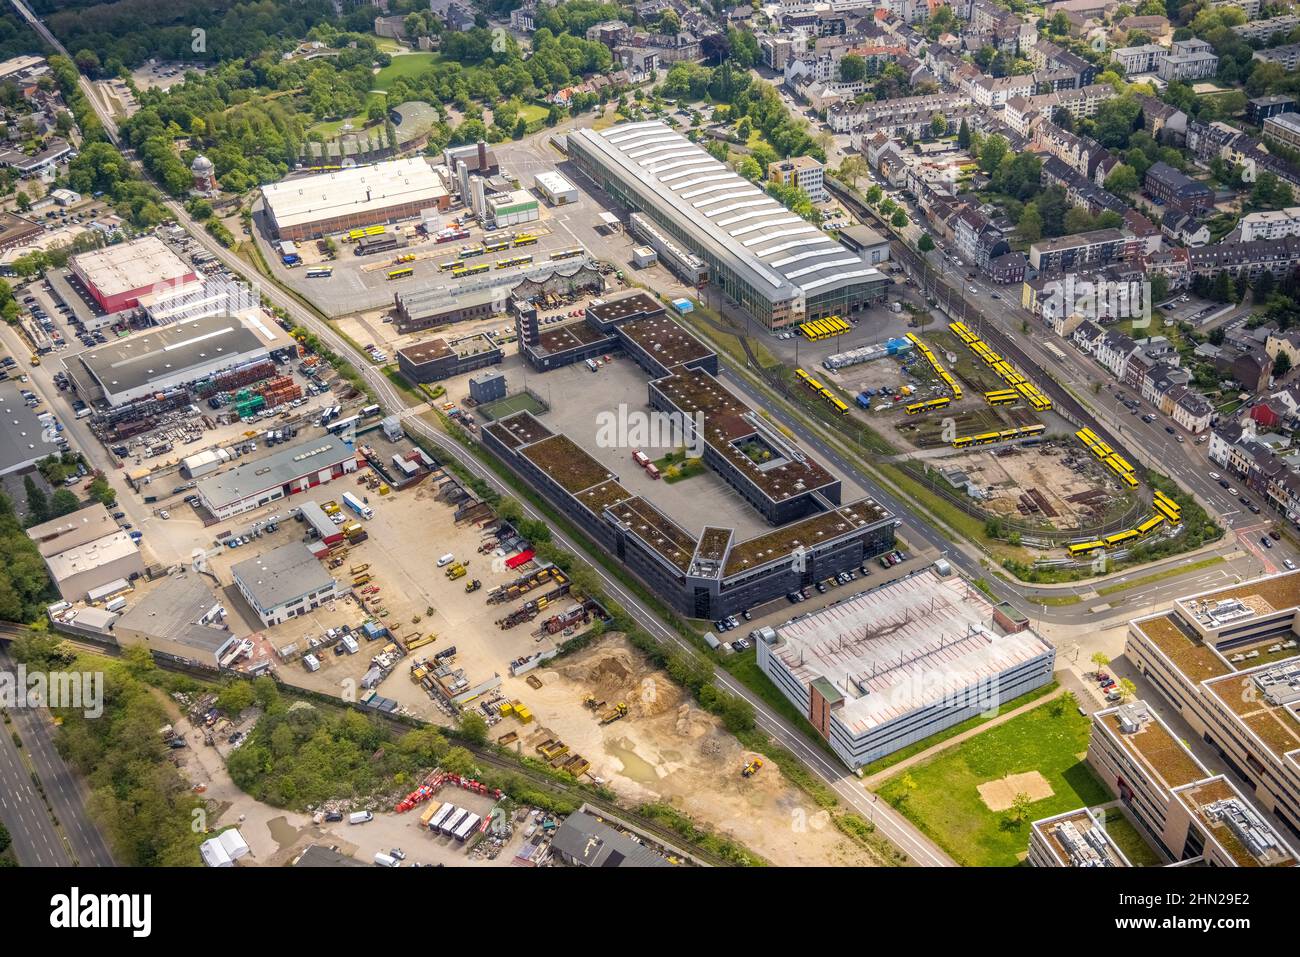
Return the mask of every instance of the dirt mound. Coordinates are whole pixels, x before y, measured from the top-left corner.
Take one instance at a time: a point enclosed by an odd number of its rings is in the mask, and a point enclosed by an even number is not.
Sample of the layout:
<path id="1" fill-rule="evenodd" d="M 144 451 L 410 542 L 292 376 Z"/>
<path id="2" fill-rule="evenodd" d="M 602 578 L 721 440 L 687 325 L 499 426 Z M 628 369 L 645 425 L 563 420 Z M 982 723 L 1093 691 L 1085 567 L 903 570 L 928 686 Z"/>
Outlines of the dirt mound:
<path id="1" fill-rule="evenodd" d="M 614 648 L 603 652 L 598 656 L 586 659 L 579 659 L 558 669 L 563 676 L 571 680 L 579 681 L 603 690 L 621 691 L 632 687 L 637 671 L 631 655 L 627 650 Z"/>

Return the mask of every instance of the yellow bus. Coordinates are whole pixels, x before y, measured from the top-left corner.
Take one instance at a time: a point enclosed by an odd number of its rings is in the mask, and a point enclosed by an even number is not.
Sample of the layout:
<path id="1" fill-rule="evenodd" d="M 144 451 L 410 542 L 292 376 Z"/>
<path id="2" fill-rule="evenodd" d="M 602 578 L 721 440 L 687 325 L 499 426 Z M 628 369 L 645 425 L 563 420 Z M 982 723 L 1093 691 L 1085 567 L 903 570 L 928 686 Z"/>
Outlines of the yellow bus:
<path id="1" fill-rule="evenodd" d="M 534 260 L 531 255 L 523 255 L 497 260 L 495 265 L 497 269 L 502 269 L 511 268 L 530 263 Z"/>
<path id="2" fill-rule="evenodd" d="M 583 255 L 584 250 L 580 247 L 571 248 L 550 253 L 550 260 L 561 260 L 573 258 Z"/>
<path id="3" fill-rule="evenodd" d="M 1036 424 L 1020 427 L 1019 432 L 1021 436 L 1031 436 L 1043 434 L 1046 428 L 1044 424 Z"/>
<path id="4" fill-rule="evenodd" d="M 1076 432 L 1076 436 L 1082 440 L 1086 444 L 1090 446 L 1094 445 L 1098 442 L 1098 438 L 1094 432 L 1089 428 L 1084 428 Z"/>
<path id="5" fill-rule="evenodd" d="M 1164 516 L 1160 515 L 1154 515 L 1139 525 L 1136 530 L 1140 535 L 1145 536 L 1165 522 Z"/>
<path id="6" fill-rule="evenodd" d="M 951 399 L 947 397 L 941 397 L 925 401 L 918 402 L 907 406 L 905 410 L 908 415 L 912 415 L 918 413 L 946 407 L 951 403 Z"/>
<path id="7" fill-rule="evenodd" d="M 1180 512 L 1169 506 L 1157 498 L 1153 503 L 1154 509 L 1172 524 L 1178 524 L 1180 521 Z"/>
<path id="8" fill-rule="evenodd" d="M 386 229 L 385 225 L 380 224 L 364 228 L 364 236 L 373 236 L 382 235 L 385 233 Z"/>
<path id="9" fill-rule="evenodd" d="M 499 252 L 510 247 L 510 242 L 506 239 L 496 239 L 483 242 L 483 247 L 484 251 L 491 253 Z"/>
<path id="10" fill-rule="evenodd" d="M 796 377 L 802 381 L 805 382 L 810 378 L 809 374 L 801 368 L 796 368 L 795 371 Z"/>
<path id="11" fill-rule="evenodd" d="M 458 278 L 480 274 L 488 271 L 490 268 L 487 263 L 480 263 L 471 265 L 459 265 L 452 270 L 452 277 Z"/>
<path id="12" fill-rule="evenodd" d="M 514 237 L 512 241 L 513 246 L 518 247 L 536 244 L 538 241 L 538 236 L 530 234 L 519 234 Z"/>
<path id="13" fill-rule="evenodd" d="M 389 281 L 408 277 L 414 274 L 412 267 L 404 267 L 391 270 L 386 274 Z"/>
<path id="14" fill-rule="evenodd" d="M 1138 531 L 1134 529 L 1129 529 L 1124 531 L 1107 536 L 1103 540 L 1104 544 L 1109 548 L 1118 546 L 1139 537 Z"/>
<path id="15" fill-rule="evenodd" d="M 829 399 L 832 405 L 840 414 L 847 414 L 849 411 L 849 407 L 841 400 L 833 396 Z"/>
<path id="16" fill-rule="evenodd" d="M 958 449 L 968 448 L 973 442 L 973 437 L 969 436 L 960 436 L 952 441 L 952 447 Z"/>
<path id="17" fill-rule="evenodd" d="M 1018 394 L 1013 390 L 998 390 L 985 393 L 985 398 L 988 403 L 995 406 L 1009 404 L 1016 402 L 1019 398 Z"/>
<path id="18" fill-rule="evenodd" d="M 1118 477 L 1125 486 L 1131 489 L 1137 488 L 1140 484 L 1133 475 L 1129 473 L 1121 473 Z"/>
<path id="19" fill-rule="evenodd" d="M 972 437 L 972 444 L 977 445 L 982 445 L 995 443 L 1001 440 L 1001 436 L 1000 432 L 990 432 L 977 435 Z"/>
<path id="20" fill-rule="evenodd" d="M 394 264 L 401 264 L 414 262 L 416 258 L 414 254 L 404 254 L 394 258 Z"/>
<path id="21" fill-rule="evenodd" d="M 820 396 L 828 401 L 834 401 L 835 396 L 829 389 L 823 386 L 817 391 Z"/>
<path id="22" fill-rule="evenodd" d="M 440 271 L 447 272 L 460 268 L 460 260 L 452 260 L 440 263 L 438 267 Z"/>
<path id="23" fill-rule="evenodd" d="M 809 375 L 805 380 L 805 383 L 812 391 L 820 393 L 824 388 L 820 381 Z"/>
<path id="24" fill-rule="evenodd" d="M 352 229 L 347 234 L 345 238 L 345 242 L 354 242 L 362 238 L 365 234 L 365 229 Z"/>
<path id="25" fill-rule="evenodd" d="M 1165 504 L 1171 510 L 1176 513 L 1181 512 L 1181 507 L 1174 500 L 1158 489 L 1153 492 L 1154 501 Z"/>
<path id="26" fill-rule="evenodd" d="M 1105 545 L 1101 540 L 1093 540 L 1093 541 L 1074 543 L 1067 546 L 1067 551 L 1071 557 L 1076 557 L 1080 555 L 1090 553 L 1099 549 L 1104 549 Z"/>
<path id="27" fill-rule="evenodd" d="M 482 246 L 466 246 L 458 251 L 458 258 L 462 260 L 485 254 L 485 248 Z"/>

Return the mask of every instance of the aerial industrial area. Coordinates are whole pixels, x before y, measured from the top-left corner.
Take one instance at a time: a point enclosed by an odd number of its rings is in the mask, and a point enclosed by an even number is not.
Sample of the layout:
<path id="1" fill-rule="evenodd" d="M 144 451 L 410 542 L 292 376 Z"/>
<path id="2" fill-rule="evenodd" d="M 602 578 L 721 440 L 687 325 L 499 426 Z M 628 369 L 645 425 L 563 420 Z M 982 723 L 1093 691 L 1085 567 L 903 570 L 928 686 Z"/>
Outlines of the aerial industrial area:
<path id="1" fill-rule="evenodd" d="M 1300 833 L 1300 19 L 1289 3 L 1080 0 L 841 0 L 725 6 L 697 0 L 393 0 L 213 7 L 193 29 L 142 5 L 10 1 L 0 19 L 0 492 L 0 867 L 1034 868 L 1163 868 L 1171 876 L 1297 866 Z"/>

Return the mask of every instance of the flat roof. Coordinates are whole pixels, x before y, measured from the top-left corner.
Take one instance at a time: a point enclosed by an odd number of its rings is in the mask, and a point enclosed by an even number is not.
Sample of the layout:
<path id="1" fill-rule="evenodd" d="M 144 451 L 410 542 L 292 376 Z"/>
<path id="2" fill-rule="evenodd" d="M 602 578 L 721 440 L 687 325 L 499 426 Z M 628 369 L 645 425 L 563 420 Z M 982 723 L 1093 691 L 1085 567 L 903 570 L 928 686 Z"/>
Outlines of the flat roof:
<path id="1" fill-rule="evenodd" d="M 704 414 L 705 442 L 721 455 L 775 503 L 836 483 L 836 478 L 816 461 L 762 423 L 760 417 L 709 373 L 699 370 L 679 367 L 674 373 L 651 383 L 688 419 L 693 421 L 697 413 Z"/>
<path id="2" fill-rule="evenodd" d="M 105 566 L 126 557 L 139 554 L 139 548 L 126 532 L 120 530 L 97 539 L 73 547 L 45 558 L 52 578 L 59 584 L 75 575 Z"/>
<path id="3" fill-rule="evenodd" d="M 994 629 L 994 606 L 982 592 L 960 576 L 941 576 L 931 567 L 920 572 L 854 596 L 778 627 L 778 640 L 770 651 L 794 678 L 807 686 L 820 679 L 830 683 L 844 699 L 839 720 L 856 735 L 931 705 L 960 698 L 963 691 L 995 682 L 999 674 L 1052 652 L 1052 647 L 1031 628 L 1005 635 Z"/>
<path id="4" fill-rule="evenodd" d="M 617 322 L 635 316 L 665 314 L 665 308 L 655 297 L 645 291 L 636 291 L 626 295 L 588 306 L 586 312 L 601 323 Z"/>
<path id="5" fill-rule="evenodd" d="M 262 187 L 264 201 L 277 226 L 283 228 L 344 216 L 356 216 L 410 203 L 431 203 L 448 193 L 428 162 L 420 157 L 388 161 L 309 176 L 292 178 Z"/>
<path id="6" fill-rule="evenodd" d="M 1266 664 L 1250 672 L 1233 674 L 1204 684 L 1205 689 L 1214 695 L 1222 709 L 1232 713 L 1247 728 L 1277 757 L 1294 753 L 1300 765 L 1300 663 L 1283 661 Z"/>
<path id="7" fill-rule="evenodd" d="M 48 556 L 103 537 L 118 530 L 117 524 L 103 504 L 96 502 L 71 513 L 28 528 L 28 536 L 35 541 L 42 556 Z"/>
<path id="8" fill-rule="evenodd" d="M 1118 229 L 1110 228 L 1046 239 L 1031 244 L 1031 250 L 1036 250 L 1044 252 L 1114 241 L 1124 239 L 1123 235 Z"/>
<path id="9" fill-rule="evenodd" d="M 763 296 L 773 301 L 812 297 L 859 282 L 883 279 L 883 275 L 819 228 L 805 220 L 660 120 L 620 124 L 602 131 L 576 130 L 568 133 L 569 145 L 580 141 L 629 183 L 656 197 L 661 212 L 741 275 Z"/>
<path id="10" fill-rule="evenodd" d="M 810 548 L 824 544 L 888 518 L 888 513 L 870 499 L 863 499 L 845 506 L 797 520 L 734 545 L 728 553 L 724 573 L 727 577 L 745 572 L 785 556 L 798 547 Z"/>
<path id="11" fill-rule="evenodd" d="M 1137 702 L 1095 713 L 1094 719 L 1102 723 L 1127 753 L 1169 791 L 1205 778 L 1210 773 L 1174 735 L 1144 702 Z"/>
<path id="12" fill-rule="evenodd" d="M 667 368 L 684 363 L 711 357 L 715 353 L 680 325 L 666 315 L 631 320 L 620 327 L 623 334 Z"/>
<path id="13" fill-rule="evenodd" d="M 200 624 L 206 616 L 218 621 L 225 616 L 213 613 L 221 604 L 202 575 L 187 571 L 171 575 L 139 592 L 140 597 L 123 612 L 113 628 L 119 635 L 126 631 L 136 632 L 149 638 L 172 642 L 213 654 L 233 636 L 230 630 L 217 624 Z"/>
<path id="14" fill-rule="evenodd" d="M 208 503 L 220 507 L 288 483 L 305 475 L 327 469 L 356 457 L 356 451 L 335 436 L 324 436 L 309 439 L 256 460 L 245 460 L 233 468 L 198 480 L 197 491 Z"/>
<path id="15" fill-rule="evenodd" d="M 20 393 L 20 385 L 14 380 L 0 382 L 0 474 L 7 474 L 58 451 L 56 444 L 59 434 L 52 429 L 47 430 L 41 420 L 41 415 L 49 411 L 43 404 L 34 408 L 28 407 Z"/>
<path id="16" fill-rule="evenodd" d="M 237 563 L 231 569 L 233 575 L 251 595 L 259 609 L 269 611 L 295 599 L 331 586 L 335 580 L 301 540 L 284 544 L 259 555 Z"/>
<path id="17" fill-rule="evenodd" d="M 1237 789 L 1221 775 L 1177 790 L 1177 797 L 1219 845 L 1241 867 L 1295 866 L 1297 858 L 1284 839 L 1241 794 Z"/>
<path id="18" fill-rule="evenodd" d="M 175 282 L 195 277 L 194 269 L 154 235 L 73 256 L 73 263 L 78 272 L 96 287 L 101 295 L 106 298 L 146 287 Z"/>
<path id="19" fill-rule="evenodd" d="M 680 571 L 686 572 L 696 549 L 696 538 L 649 502 L 641 497 L 632 497 L 610 506 L 610 513 L 657 553 Z"/>
<path id="20" fill-rule="evenodd" d="M 552 193 L 570 192 L 576 188 L 558 171 L 548 170 L 536 174 L 534 180 L 537 185 Z"/>
<path id="21" fill-rule="evenodd" d="M 236 361 L 241 358 L 271 351 L 275 338 L 269 342 L 255 330 L 254 325 L 237 316 L 220 315 L 175 323 L 147 330 L 80 353 L 76 356 L 106 392 L 117 394 L 143 387 L 162 377 L 180 374 L 223 360 Z"/>
<path id="22" fill-rule="evenodd" d="M 1088 808 L 1080 808 L 1049 818 L 1036 821 L 1031 826 L 1041 834 L 1046 844 L 1062 866 L 1087 867 L 1127 867 L 1131 865 L 1120 849 L 1110 840 L 1103 823 L 1098 820 Z"/>

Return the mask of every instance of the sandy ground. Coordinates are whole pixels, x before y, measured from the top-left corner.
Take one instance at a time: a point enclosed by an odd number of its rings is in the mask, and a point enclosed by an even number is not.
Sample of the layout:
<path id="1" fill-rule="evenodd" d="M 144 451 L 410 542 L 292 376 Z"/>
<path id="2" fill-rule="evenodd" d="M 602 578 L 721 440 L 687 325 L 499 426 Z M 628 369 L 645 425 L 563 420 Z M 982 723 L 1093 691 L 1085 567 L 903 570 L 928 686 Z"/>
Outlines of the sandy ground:
<path id="1" fill-rule="evenodd" d="M 730 836 L 778 866 L 873 866 L 868 853 L 841 834 L 826 816 L 769 761 L 750 779 L 741 778 L 741 769 L 751 757 L 715 718 L 700 708 L 662 672 L 649 667 L 642 656 L 619 636 L 610 636 L 590 648 L 536 671 L 543 687 L 534 690 L 522 679 L 506 678 L 505 689 L 530 707 L 538 720 L 524 727 L 512 718 L 493 729 L 494 736 L 512 729 L 521 734 L 517 749 L 534 757 L 536 744 L 556 736 L 592 763 L 589 775 L 601 779 L 627 803 L 663 801 Z M 582 701 L 590 694 L 611 706 L 621 701 L 629 705 L 629 716 L 604 727 Z"/>
<path id="2" fill-rule="evenodd" d="M 1052 796 L 1054 792 L 1049 783 L 1039 771 L 1031 771 L 1011 775 L 979 785 L 977 789 L 983 801 L 990 811 L 997 812 L 1007 810 L 1013 806 L 1017 794 L 1023 793 L 1029 797 L 1030 801 L 1038 801 Z"/>

